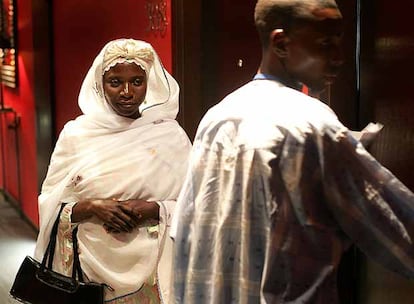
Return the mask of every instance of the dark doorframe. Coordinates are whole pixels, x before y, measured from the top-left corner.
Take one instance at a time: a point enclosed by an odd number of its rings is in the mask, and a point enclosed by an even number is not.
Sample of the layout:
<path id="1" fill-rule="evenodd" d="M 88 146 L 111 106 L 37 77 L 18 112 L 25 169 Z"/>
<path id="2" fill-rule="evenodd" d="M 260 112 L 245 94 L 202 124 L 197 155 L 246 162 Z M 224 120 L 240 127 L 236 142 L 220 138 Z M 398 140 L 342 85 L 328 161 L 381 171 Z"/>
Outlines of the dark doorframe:
<path id="1" fill-rule="evenodd" d="M 187 132 L 191 140 L 194 137 L 197 125 L 203 114 L 201 91 L 201 82 L 202 74 L 200 53 L 201 54 L 201 0 L 172 0 L 172 37 L 173 59 L 173 73 L 180 86 L 180 110 L 178 120 Z"/>
<path id="2" fill-rule="evenodd" d="M 34 96 L 36 111 L 36 127 L 37 165 L 38 187 L 39 192 L 47 171 L 51 153 L 52 153 L 55 140 L 54 134 L 53 97 L 53 56 L 52 1 L 32 0 L 33 36 L 34 66 Z"/>

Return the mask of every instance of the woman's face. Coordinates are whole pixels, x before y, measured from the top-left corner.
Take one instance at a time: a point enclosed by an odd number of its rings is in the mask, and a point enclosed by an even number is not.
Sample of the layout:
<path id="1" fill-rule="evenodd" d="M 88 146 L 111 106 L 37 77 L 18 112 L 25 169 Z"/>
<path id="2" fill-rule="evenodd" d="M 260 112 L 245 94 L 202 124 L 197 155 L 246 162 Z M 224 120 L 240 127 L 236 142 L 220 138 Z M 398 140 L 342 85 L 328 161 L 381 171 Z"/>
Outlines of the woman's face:
<path id="1" fill-rule="evenodd" d="M 145 71 L 139 66 L 134 63 L 119 63 L 103 74 L 103 87 L 107 101 L 116 113 L 121 116 L 135 119 L 140 117 L 139 107 L 144 100 L 146 95 L 147 85 L 147 79 Z"/>

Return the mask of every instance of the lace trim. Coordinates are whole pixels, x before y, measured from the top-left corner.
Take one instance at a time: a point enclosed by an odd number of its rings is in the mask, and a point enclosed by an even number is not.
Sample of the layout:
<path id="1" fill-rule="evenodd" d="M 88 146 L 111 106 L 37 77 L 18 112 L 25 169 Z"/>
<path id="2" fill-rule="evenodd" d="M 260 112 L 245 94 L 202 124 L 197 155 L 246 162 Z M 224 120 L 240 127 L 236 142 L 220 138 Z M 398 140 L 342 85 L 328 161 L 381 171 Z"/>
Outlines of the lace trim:
<path id="1" fill-rule="evenodd" d="M 120 57 L 122 58 L 118 58 L 108 64 L 103 71 L 102 76 L 108 71 L 116 65 L 120 63 L 134 63 L 140 67 L 147 73 L 147 69 L 146 68 L 142 63 L 137 60 L 133 59 L 124 58 Z"/>

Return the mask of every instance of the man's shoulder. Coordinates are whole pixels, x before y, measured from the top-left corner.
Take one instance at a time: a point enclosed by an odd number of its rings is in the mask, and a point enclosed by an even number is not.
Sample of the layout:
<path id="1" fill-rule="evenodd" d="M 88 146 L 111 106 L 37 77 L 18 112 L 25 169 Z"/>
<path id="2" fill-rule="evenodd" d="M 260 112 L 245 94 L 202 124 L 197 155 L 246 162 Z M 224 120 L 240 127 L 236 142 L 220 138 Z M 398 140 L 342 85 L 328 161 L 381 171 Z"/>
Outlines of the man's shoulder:
<path id="1" fill-rule="evenodd" d="M 327 105 L 320 101 L 295 90 L 273 82 L 257 81 L 252 81 L 229 94 L 217 104 L 208 110 L 201 121 L 197 132 L 200 139 L 208 137 L 209 141 L 225 137 L 233 139 L 237 138 L 239 142 L 253 142 L 259 145 L 272 140 L 281 135 L 277 130 L 309 132 L 309 130 L 321 130 L 327 125 L 339 123 L 336 115 Z"/>
<path id="2" fill-rule="evenodd" d="M 203 119 L 209 122 L 219 122 L 223 120 L 228 120 L 237 119 L 242 120 L 246 123 L 261 123 L 266 122 L 272 124 L 284 124 L 287 120 L 299 123 L 318 122 L 327 118 L 337 119 L 336 115 L 330 107 L 318 99 L 308 96 L 296 90 L 286 87 L 275 82 L 265 81 L 252 81 L 230 93 L 216 105 L 210 108 Z"/>

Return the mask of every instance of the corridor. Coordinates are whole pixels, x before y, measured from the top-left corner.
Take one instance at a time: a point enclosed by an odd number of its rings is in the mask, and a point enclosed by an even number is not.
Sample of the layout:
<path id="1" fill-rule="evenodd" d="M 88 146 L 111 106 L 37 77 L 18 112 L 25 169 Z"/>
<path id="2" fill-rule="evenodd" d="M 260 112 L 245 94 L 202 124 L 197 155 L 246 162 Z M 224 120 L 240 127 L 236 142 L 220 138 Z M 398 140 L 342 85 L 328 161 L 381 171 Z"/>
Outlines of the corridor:
<path id="1" fill-rule="evenodd" d="M 1 263 L 0 270 L 0 304 L 5 304 L 18 303 L 9 296 L 9 291 L 14 279 L 16 273 L 21 263 L 26 255 L 32 255 L 35 246 L 36 232 L 28 223 L 21 218 L 19 214 L 9 203 L 5 201 L 2 195 L 0 193 L 0 259 Z"/>

